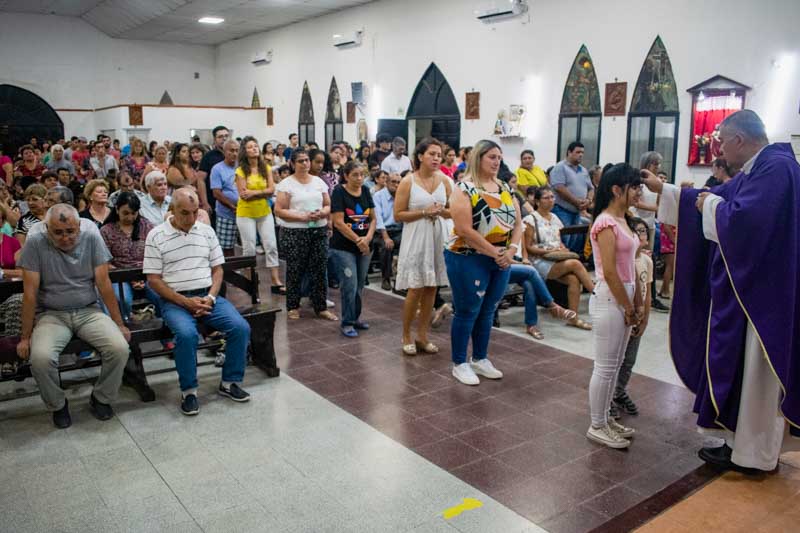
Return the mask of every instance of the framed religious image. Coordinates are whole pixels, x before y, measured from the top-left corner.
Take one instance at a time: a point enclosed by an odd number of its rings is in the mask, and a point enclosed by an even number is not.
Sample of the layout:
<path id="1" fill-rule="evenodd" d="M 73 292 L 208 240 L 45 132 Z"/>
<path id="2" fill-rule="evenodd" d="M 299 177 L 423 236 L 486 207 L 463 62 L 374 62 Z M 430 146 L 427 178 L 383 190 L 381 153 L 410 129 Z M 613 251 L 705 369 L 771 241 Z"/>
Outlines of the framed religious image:
<path id="1" fill-rule="evenodd" d="M 128 106 L 129 114 L 129 124 L 132 126 L 139 126 L 143 125 L 143 106 L 134 104 Z"/>
<path id="2" fill-rule="evenodd" d="M 274 124 L 274 112 L 272 107 L 267 107 L 266 110 L 266 114 L 267 126 L 273 126 Z"/>
<path id="3" fill-rule="evenodd" d="M 359 142 L 364 141 L 368 141 L 368 128 L 366 120 L 362 118 L 358 121 L 357 128 L 358 138 Z"/>
<path id="4" fill-rule="evenodd" d="M 470 92 L 466 94 L 465 119 L 470 120 L 476 120 L 480 118 L 480 92 Z"/>
<path id="5" fill-rule="evenodd" d="M 691 166 L 710 166 L 721 153 L 719 131 L 720 124 L 728 115 L 745 108 L 746 93 L 750 87 L 726 77 L 720 75 L 716 75 L 686 90 L 692 95 L 692 102 L 691 129 L 689 139 L 690 144 L 687 164 Z"/>
<path id="6" fill-rule="evenodd" d="M 346 121 L 348 124 L 352 124 L 356 122 L 356 106 L 355 102 L 346 102 Z"/>
<path id="7" fill-rule="evenodd" d="M 604 116 L 624 116 L 626 113 L 627 89 L 627 82 L 617 82 L 613 83 L 607 83 L 605 86 L 605 103 Z"/>

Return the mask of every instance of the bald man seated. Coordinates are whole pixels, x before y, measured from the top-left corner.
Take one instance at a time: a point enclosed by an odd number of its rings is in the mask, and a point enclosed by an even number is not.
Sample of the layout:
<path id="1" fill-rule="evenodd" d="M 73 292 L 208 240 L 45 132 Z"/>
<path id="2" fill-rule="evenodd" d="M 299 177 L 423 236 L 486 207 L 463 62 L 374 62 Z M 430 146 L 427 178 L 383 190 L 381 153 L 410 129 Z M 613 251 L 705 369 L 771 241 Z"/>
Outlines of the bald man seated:
<path id="1" fill-rule="evenodd" d="M 247 402 L 251 396 L 241 388 L 246 364 L 246 352 L 250 336 L 250 326 L 230 302 L 218 295 L 223 279 L 224 256 L 215 232 L 210 226 L 198 221 L 199 201 L 197 194 L 190 188 L 177 189 L 172 198 L 171 215 L 147 235 L 143 268 L 151 288 L 163 299 L 162 318 L 175 336 L 175 361 L 182 393 L 181 412 L 188 416 L 198 414 L 196 355 L 199 336 L 196 326 L 198 321 L 224 334 L 226 341 L 225 351 L 226 356 L 217 393 L 237 402 Z"/>
<path id="2" fill-rule="evenodd" d="M 108 273 L 111 255 L 98 231 L 81 231 L 81 220 L 76 209 L 71 205 L 60 203 L 49 208 L 45 217 L 45 231 L 28 234 L 18 265 L 24 269 L 23 280 L 24 285 L 21 338 L 16 351 L 23 360 L 30 358 L 32 373 L 47 409 L 52 412 L 54 425 L 63 429 L 72 425 L 67 400 L 61 386 L 58 371 L 59 355 L 74 335 L 93 346 L 101 354 L 102 370 L 90 397 L 90 410 L 99 421 L 113 418 L 112 402 L 116 401 L 129 351 L 130 333 L 123 322 Z M 98 292 L 111 316 L 105 314 L 97 303 Z"/>

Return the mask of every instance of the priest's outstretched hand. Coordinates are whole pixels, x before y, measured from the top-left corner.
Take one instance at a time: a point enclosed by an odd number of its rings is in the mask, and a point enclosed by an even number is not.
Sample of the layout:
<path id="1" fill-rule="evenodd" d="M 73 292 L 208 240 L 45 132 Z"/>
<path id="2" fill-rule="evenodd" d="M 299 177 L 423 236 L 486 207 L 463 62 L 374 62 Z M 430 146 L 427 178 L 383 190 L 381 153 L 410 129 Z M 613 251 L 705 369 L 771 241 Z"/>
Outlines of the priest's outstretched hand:
<path id="1" fill-rule="evenodd" d="M 642 168 L 641 173 L 642 181 L 644 184 L 651 192 L 659 194 L 662 192 L 663 187 L 663 183 L 660 178 L 650 171 Z"/>

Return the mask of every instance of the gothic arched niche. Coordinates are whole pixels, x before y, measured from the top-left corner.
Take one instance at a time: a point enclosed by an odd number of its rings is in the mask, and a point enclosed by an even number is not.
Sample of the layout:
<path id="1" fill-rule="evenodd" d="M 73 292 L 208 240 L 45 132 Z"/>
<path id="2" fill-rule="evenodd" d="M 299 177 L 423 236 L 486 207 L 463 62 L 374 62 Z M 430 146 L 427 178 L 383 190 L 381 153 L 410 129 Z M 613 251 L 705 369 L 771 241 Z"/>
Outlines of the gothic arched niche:
<path id="1" fill-rule="evenodd" d="M 315 126 L 313 105 L 307 81 L 305 81 L 303 87 L 301 98 L 298 122 L 298 127 L 299 143 L 301 146 L 309 142 L 315 142 Z"/>
<path id="2" fill-rule="evenodd" d="M 665 45 L 657 35 L 646 57 L 637 81 L 632 100 L 628 121 L 628 130 L 626 152 L 626 159 L 630 164 L 639 167 L 641 155 L 649 151 L 656 151 L 663 156 L 662 169 L 670 178 L 674 178 L 679 116 L 677 89 L 671 63 Z"/>
<path id="3" fill-rule="evenodd" d="M 452 147 L 458 149 L 460 142 L 460 112 L 453 92 L 444 76 L 435 64 L 431 63 L 423 75 L 411 99 L 406 118 L 415 121 L 415 133 L 414 138 L 418 141 L 427 136 L 432 136 Z"/>
<path id="4" fill-rule="evenodd" d="M 597 163 L 599 158 L 601 123 L 602 116 L 600 98 L 600 93 L 594 64 L 586 46 L 582 44 L 571 66 L 563 92 L 559 120 L 559 136 L 557 161 L 564 157 L 566 149 L 571 142 L 578 141 L 584 144 L 585 150 L 583 165 L 589 167 Z"/>
<path id="5" fill-rule="evenodd" d="M 29 142 L 31 136 L 54 141 L 64 137 L 64 129 L 62 121 L 54 109 L 43 99 L 31 91 L 12 85 L 0 84 L 0 142 L 3 146 L 4 154 L 14 155 L 19 147 Z"/>
<path id="6" fill-rule="evenodd" d="M 343 129 L 342 110 L 339 92 L 335 77 L 333 77 L 330 84 L 326 109 L 325 130 L 325 147 L 326 151 L 330 150 L 331 144 L 335 141 L 339 141 L 343 140 Z"/>

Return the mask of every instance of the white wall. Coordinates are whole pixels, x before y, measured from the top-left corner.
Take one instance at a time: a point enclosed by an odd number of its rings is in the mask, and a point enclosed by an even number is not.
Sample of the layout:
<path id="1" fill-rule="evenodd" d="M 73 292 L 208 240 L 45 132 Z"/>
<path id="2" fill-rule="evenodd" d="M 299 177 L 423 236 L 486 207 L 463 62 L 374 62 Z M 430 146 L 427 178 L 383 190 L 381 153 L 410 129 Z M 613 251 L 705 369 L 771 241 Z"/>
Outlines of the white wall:
<path id="1" fill-rule="evenodd" d="M 158 103 L 164 91 L 168 90 L 175 104 L 212 105 L 216 104 L 215 52 L 213 47 L 149 41 L 112 39 L 79 18 L 3 12 L 0 16 L 0 82 L 22 87 L 38 94 L 55 108 L 77 108 L 88 109 L 126 103 Z M 237 105 L 249 104 L 249 98 Z M 199 79 L 194 79 L 194 72 L 199 72 Z"/>
<path id="2" fill-rule="evenodd" d="M 308 80 L 314 104 L 318 143 L 324 140 L 324 113 L 331 76 L 335 74 L 344 103 L 350 99 L 350 81 L 366 82 L 370 136 L 374 137 L 378 118 L 402 118 L 424 69 L 433 61 L 437 64 L 454 90 L 463 118 L 464 93 L 474 89 L 481 92 L 481 120 L 462 122 L 462 144 L 471 144 L 490 135 L 498 110 L 520 102 L 528 107 L 524 142 L 505 143 L 507 160 L 514 166 L 523 147 L 533 147 L 542 166 L 555 163 L 559 107 L 566 77 L 580 45 L 585 43 L 594 61 L 602 96 L 606 82 L 628 81 L 628 109 L 642 63 L 656 36 L 660 35 L 668 51 L 678 87 L 681 110 L 676 178 L 687 178 L 693 173 L 686 165 L 691 117 L 691 98 L 686 89 L 718 73 L 754 87 L 747 95 L 747 106 L 763 115 L 773 140 L 789 140 L 791 133 L 800 133 L 800 47 L 796 32 L 800 22 L 800 4 L 795 0 L 771 0 L 765 3 L 748 0 L 672 0 L 619 0 L 597 3 L 586 0 L 536 0 L 531 3 L 531 17 L 487 26 L 474 19 L 473 10 L 491 4 L 491 0 L 384 0 L 217 46 L 216 77 L 220 104 L 237 104 L 248 99 L 257 85 L 262 105 L 275 107 L 275 127 L 267 129 L 270 137 L 284 138 L 295 129 L 303 80 Z M 603 118 L 601 161 L 624 161 L 628 117 Z M 331 35 L 364 27 L 365 37 L 362 46 L 341 51 L 331 46 Z M 254 68 L 248 61 L 254 51 L 273 49 L 273 63 Z M 355 141 L 355 126 L 345 124 L 345 139 Z M 772 60 L 783 57 L 783 69 L 772 68 Z M 708 175 L 708 169 L 696 169 L 697 180 Z"/>

